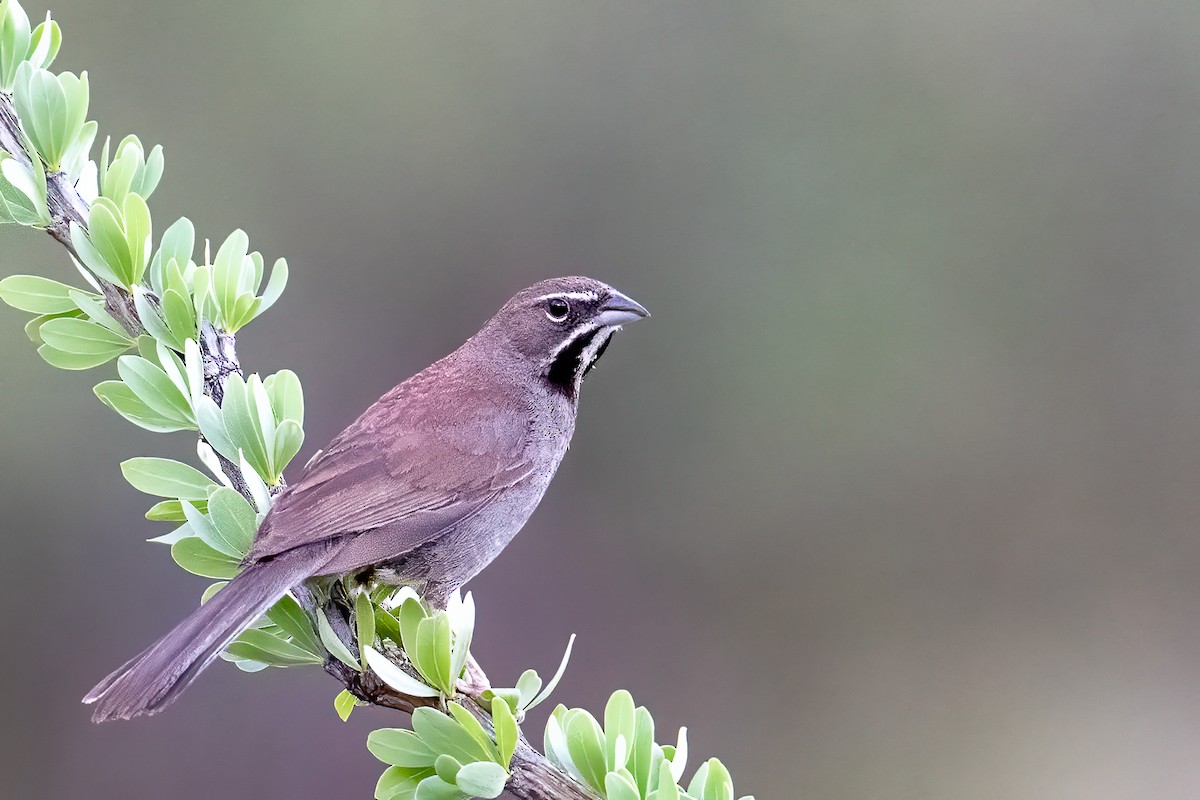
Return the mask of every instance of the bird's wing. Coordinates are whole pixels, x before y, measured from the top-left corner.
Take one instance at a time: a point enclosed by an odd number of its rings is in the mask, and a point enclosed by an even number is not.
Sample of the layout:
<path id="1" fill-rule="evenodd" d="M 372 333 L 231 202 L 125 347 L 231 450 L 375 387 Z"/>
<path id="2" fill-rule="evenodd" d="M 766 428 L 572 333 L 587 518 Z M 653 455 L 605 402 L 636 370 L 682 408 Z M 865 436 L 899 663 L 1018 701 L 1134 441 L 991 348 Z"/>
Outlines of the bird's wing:
<path id="1" fill-rule="evenodd" d="M 526 461 L 528 416 L 518 408 L 507 408 L 469 397 L 452 410 L 418 402 L 405 392 L 394 392 L 369 409 L 309 464 L 299 479 L 277 498 L 256 539 L 249 558 L 255 560 L 319 541 L 389 526 L 391 534 L 398 529 L 405 534 L 397 556 L 426 542 L 442 530 L 476 511 L 499 491 L 529 475 L 533 467 Z"/>

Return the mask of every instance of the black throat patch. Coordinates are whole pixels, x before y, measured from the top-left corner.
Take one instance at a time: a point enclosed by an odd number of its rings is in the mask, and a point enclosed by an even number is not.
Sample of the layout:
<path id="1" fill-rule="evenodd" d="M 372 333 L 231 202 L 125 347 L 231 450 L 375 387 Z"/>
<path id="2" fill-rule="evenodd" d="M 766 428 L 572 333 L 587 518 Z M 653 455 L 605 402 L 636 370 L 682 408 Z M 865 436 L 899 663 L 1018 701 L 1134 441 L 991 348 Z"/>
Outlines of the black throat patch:
<path id="1" fill-rule="evenodd" d="M 578 383 L 587 372 L 593 367 L 607 347 L 613 333 L 611 329 L 600 328 L 579 336 L 559 352 L 547 370 L 546 379 L 556 389 L 574 401 Z M 596 340 L 598 336 L 605 338 L 594 355 L 588 363 L 584 363 L 585 353 Z"/>

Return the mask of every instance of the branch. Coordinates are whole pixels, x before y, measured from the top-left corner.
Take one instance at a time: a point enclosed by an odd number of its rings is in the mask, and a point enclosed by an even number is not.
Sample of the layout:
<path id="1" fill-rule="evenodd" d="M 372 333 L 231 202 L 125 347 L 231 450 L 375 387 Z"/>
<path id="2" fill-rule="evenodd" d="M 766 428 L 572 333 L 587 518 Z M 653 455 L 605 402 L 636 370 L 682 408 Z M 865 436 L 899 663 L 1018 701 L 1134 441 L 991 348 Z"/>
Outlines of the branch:
<path id="1" fill-rule="evenodd" d="M 507 790 L 521 800 L 595 800 L 597 795 L 557 769 L 522 737 L 513 756 Z M 45 231 L 65 247 L 77 265 L 83 264 L 71 240 L 70 231 L 73 224 L 86 230 L 91 209 L 67 174 L 55 171 L 46 175 L 48 208 L 51 220 Z M 397 692 L 368 671 L 359 672 L 331 657 L 327 657 L 324 670 L 356 697 L 365 703 L 409 713 L 421 706 L 440 707 L 438 698 L 414 697 Z M 220 406 L 226 382 L 231 375 L 242 373 L 234 334 L 219 330 L 206 320 L 201 320 L 199 342 L 203 363 L 204 393 Z M 134 338 L 147 330 L 139 317 L 131 294 L 123 288 L 92 274 L 104 296 L 106 309 Z M 21 143 L 23 138 L 11 97 L 0 91 L 0 148 L 27 165 L 29 157 Z M 486 678 L 473 660 L 469 667 L 475 696 L 459 696 L 465 707 L 487 727 L 491 725 L 490 713 L 477 701 L 478 693 L 487 687 Z M 240 494 L 253 502 L 248 482 L 239 465 L 218 454 L 221 466 Z M 316 604 L 306 591 L 309 613 L 316 611 Z M 339 638 L 354 639 L 346 628 Z M 159 299 L 150 294 L 153 303 Z"/>

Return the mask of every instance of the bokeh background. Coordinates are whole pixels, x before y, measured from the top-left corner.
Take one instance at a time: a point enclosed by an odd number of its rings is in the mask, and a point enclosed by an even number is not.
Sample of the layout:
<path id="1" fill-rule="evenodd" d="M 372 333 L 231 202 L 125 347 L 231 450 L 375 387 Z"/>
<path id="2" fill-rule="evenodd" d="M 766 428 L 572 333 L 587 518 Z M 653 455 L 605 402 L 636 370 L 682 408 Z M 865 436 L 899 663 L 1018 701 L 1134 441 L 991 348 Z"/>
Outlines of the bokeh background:
<path id="1" fill-rule="evenodd" d="M 214 240 L 241 226 L 267 257 L 288 256 L 294 279 L 282 303 L 240 337 L 244 364 L 255 370 L 297 369 L 307 389 L 309 441 L 297 464 L 386 389 L 459 344 L 514 290 L 548 275 L 583 272 L 609 281 L 650 306 L 655 318 L 622 334 L 587 385 L 574 447 L 542 508 L 502 558 L 472 584 L 482 607 L 476 653 L 499 684 L 531 665 L 550 672 L 570 632 L 581 637 L 557 700 L 598 710 L 610 690 L 628 686 L 666 729 L 688 724 L 694 757 L 722 756 L 742 792 L 770 798 L 957 800 L 1195 798 L 1200 792 L 1200 4 L 1106 0 L 656 2 L 92 2 L 55 0 L 67 41 L 58 68 L 89 69 L 101 132 L 165 144 L 168 172 L 152 203 L 158 229 L 185 213 Z M 396 718 L 370 709 L 341 724 L 330 707 L 335 685 L 317 670 L 247 676 L 220 664 L 162 717 L 96 729 L 77 700 L 96 680 L 185 615 L 206 583 L 177 571 L 141 516 L 149 501 L 123 484 L 115 462 L 133 455 L 190 453 L 191 439 L 137 432 L 91 398 L 100 375 L 50 370 L 21 336 L 22 315 L 3 309 L 0 351 L 3 553 L 0 563 L 0 768 L 7 796 L 53 798 L 369 797 L 380 767 L 362 747 L 366 732 Z M 0 229 L 0 270 L 71 278 L 62 251 L 45 236 Z"/>

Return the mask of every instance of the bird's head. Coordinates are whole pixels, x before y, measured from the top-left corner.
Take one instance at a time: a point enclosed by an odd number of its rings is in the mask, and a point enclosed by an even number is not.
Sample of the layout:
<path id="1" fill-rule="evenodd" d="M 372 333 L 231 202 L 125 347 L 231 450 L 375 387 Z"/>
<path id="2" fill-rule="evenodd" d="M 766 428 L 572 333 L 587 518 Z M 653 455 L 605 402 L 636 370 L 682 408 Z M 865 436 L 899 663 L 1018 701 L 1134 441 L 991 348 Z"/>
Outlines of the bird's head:
<path id="1" fill-rule="evenodd" d="M 608 285 L 590 278 L 576 276 L 547 279 L 522 290 L 509 300 L 481 331 L 505 342 L 514 354 L 533 367 L 539 376 L 571 399 L 576 399 L 581 380 L 602 355 L 613 334 L 625 324 L 649 316 L 649 312 L 640 304 Z"/>

